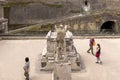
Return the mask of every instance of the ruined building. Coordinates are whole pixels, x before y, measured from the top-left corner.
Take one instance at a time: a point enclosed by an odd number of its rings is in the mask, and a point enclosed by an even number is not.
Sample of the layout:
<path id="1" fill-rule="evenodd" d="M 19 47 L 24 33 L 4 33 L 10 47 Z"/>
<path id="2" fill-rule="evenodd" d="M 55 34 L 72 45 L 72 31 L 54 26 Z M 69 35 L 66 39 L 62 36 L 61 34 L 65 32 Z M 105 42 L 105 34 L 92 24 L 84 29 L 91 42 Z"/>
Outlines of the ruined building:
<path id="1" fill-rule="evenodd" d="M 0 0 L 0 33 L 3 33 L 7 32 L 7 19 L 4 18 L 3 5 L 4 3 L 5 5 L 5 1 L 4 0 Z"/>
<path id="2" fill-rule="evenodd" d="M 65 24 L 70 25 L 73 31 L 78 33 L 101 33 L 103 32 L 108 33 L 112 33 L 112 34 L 120 32 L 120 27 L 119 29 L 120 23 L 120 0 L 25 0 L 27 1 L 21 0 L 8 0 L 8 2 L 4 8 L 4 12 L 7 12 L 7 14 L 5 14 L 5 18 L 8 18 L 9 20 L 9 24 L 34 24 L 39 23 L 44 20 L 49 19 L 59 19 L 65 17 L 65 20 L 61 21 L 61 23 Z M 70 18 L 66 18 L 66 16 L 70 16 L 75 14 L 81 14 L 85 16 L 79 16 Z"/>

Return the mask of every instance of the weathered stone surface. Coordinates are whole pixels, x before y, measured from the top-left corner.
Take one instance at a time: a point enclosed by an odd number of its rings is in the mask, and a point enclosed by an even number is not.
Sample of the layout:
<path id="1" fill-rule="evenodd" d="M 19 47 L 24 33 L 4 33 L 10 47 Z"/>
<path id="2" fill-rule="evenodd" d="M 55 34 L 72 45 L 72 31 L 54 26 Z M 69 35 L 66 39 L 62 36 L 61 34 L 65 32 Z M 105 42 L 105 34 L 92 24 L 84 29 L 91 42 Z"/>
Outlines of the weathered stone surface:
<path id="1" fill-rule="evenodd" d="M 46 6 L 48 5 L 44 5 L 39 3 L 32 3 L 34 4 L 30 4 L 25 6 L 15 6 L 10 8 L 10 13 L 9 11 L 10 17 L 9 15 L 10 24 L 29 24 L 38 23 L 43 20 L 46 19 L 57 18 L 55 17 L 65 16 L 68 12 L 68 11 L 67 7 L 63 5 L 63 7 L 59 7 L 58 9 L 57 5 L 55 6 L 54 4 L 50 5 Z"/>
<path id="2" fill-rule="evenodd" d="M 79 26 L 78 28 L 78 24 L 74 24 L 73 28 L 74 30 L 78 30 Z"/>
<path id="3" fill-rule="evenodd" d="M 53 79 L 54 80 L 72 80 L 71 75 L 71 65 L 68 63 L 56 63 L 54 69 L 53 76 L 54 74 Z"/>
<path id="4" fill-rule="evenodd" d="M 0 4 L 0 18 L 3 18 L 3 8 Z"/>
<path id="5" fill-rule="evenodd" d="M 16 5 L 17 6 L 12 6 L 10 9 L 9 15 L 10 24 L 29 24 L 38 23 L 41 21 L 39 20 L 48 19 L 55 18 L 63 16 L 66 16 L 75 12 L 83 12 L 83 10 L 82 9 L 85 4 L 84 0 L 51 0 L 53 1 L 49 0 L 7 0 L 11 3 L 12 2 L 19 2 L 17 3 L 22 2 L 34 2 L 36 3 L 31 3 L 24 6 Z M 87 0 L 87 1 L 90 5 L 90 9 L 96 11 L 104 9 L 120 9 L 120 0 Z M 42 3 L 42 4 L 40 3 L 41 1 Z M 58 7 L 60 8 L 55 8 Z M 44 6 L 43 4 L 44 2 Z"/>
<path id="6" fill-rule="evenodd" d="M 85 27 L 84 23 L 81 22 L 80 26 L 80 30 L 84 30 L 84 26 Z"/>
<path id="7" fill-rule="evenodd" d="M 90 22 L 89 24 L 88 22 L 88 29 L 91 30 L 96 30 L 96 24 L 94 22 Z"/>
<path id="8" fill-rule="evenodd" d="M 0 33 L 1 33 L 7 32 L 7 26 L 8 28 L 7 23 L 7 19 L 4 18 L 4 12 L 3 8 L 4 0 L 0 0 Z"/>

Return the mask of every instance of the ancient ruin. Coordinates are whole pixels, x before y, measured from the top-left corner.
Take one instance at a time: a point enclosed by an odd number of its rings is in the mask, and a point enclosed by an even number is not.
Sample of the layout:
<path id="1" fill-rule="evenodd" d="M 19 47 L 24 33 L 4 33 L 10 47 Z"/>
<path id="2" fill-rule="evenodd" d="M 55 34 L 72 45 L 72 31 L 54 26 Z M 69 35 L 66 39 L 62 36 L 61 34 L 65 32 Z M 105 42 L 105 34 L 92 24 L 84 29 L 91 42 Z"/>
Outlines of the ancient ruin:
<path id="1" fill-rule="evenodd" d="M 120 1 L 118 0 L 91 0 L 52 0 L 54 1 L 48 0 L 25 0 L 27 1 L 21 0 L 7 0 L 9 1 L 5 4 L 4 5 L 4 18 L 7 18 L 9 22 L 8 24 L 9 26 L 9 30 L 22 28 L 22 27 L 26 27 L 28 25 L 39 24 L 39 26 L 43 25 L 52 24 L 60 24 L 67 25 L 71 26 L 71 30 L 76 36 L 83 35 L 112 35 L 116 35 L 120 34 L 120 27 L 119 29 L 120 23 L 120 4 L 119 6 Z M 7 28 L 6 29 L 7 31 Z M 39 35 L 39 32 L 38 33 Z"/>
<path id="2" fill-rule="evenodd" d="M 70 62 L 71 66 L 71 69 L 74 70 L 80 70 L 80 56 L 77 51 L 74 45 L 72 37 L 73 36 L 71 32 L 69 30 L 65 30 L 63 25 L 56 26 L 56 29 L 53 31 L 48 32 L 47 37 L 46 35 L 47 40 L 47 44 L 44 50 L 43 51 L 41 58 L 41 68 L 39 69 L 44 70 L 53 70 L 53 67 L 54 63 L 65 62 Z"/>
<path id="3" fill-rule="evenodd" d="M 5 3 L 5 1 L 4 0 L 0 0 L 0 33 L 7 33 L 8 29 L 7 23 L 8 25 L 8 20 L 4 18 L 4 15 L 3 6 Z"/>
<path id="4" fill-rule="evenodd" d="M 42 53 L 41 58 L 40 56 L 41 65 L 40 70 L 48 71 L 51 70 L 53 71 L 54 79 L 52 80 L 71 80 L 71 75 L 70 77 L 71 73 L 70 75 L 71 70 L 74 71 L 80 71 L 81 69 L 81 64 L 80 55 L 77 51 L 74 45 L 73 38 L 71 37 L 73 37 L 72 33 L 68 30 L 67 29 L 67 25 L 63 26 L 62 24 L 60 25 L 55 26 L 55 29 L 49 32 L 48 33 L 46 37 L 47 39 L 47 44 L 45 48 Z M 67 76 L 62 76 L 65 75 Z"/>
<path id="5" fill-rule="evenodd" d="M 119 80 L 120 68 L 120 62 L 119 64 L 120 58 L 120 45 L 119 47 L 120 41 L 120 0 L 0 0 L 0 80 L 24 80 L 25 78 L 23 71 L 24 58 L 27 56 L 30 60 L 30 80 Z M 96 48 L 96 44 L 93 48 L 93 55 L 87 52 L 89 45 L 89 39 L 94 37 L 95 43 L 101 45 L 101 51 L 100 57 L 102 61 L 102 65 L 95 62 L 99 59 L 95 56 L 97 52 Z"/>

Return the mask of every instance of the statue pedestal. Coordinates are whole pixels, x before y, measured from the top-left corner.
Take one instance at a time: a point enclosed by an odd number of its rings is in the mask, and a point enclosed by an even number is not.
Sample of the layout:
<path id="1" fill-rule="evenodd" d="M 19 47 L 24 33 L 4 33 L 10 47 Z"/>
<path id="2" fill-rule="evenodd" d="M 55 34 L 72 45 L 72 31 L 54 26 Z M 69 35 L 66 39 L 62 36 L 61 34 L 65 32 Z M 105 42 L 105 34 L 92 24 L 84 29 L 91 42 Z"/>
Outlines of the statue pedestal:
<path id="1" fill-rule="evenodd" d="M 55 63 L 53 74 L 52 80 L 72 80 L 71 75 L 71 64 L 69 62 L 65 63 L 67 62 L 63 63 Z"/>

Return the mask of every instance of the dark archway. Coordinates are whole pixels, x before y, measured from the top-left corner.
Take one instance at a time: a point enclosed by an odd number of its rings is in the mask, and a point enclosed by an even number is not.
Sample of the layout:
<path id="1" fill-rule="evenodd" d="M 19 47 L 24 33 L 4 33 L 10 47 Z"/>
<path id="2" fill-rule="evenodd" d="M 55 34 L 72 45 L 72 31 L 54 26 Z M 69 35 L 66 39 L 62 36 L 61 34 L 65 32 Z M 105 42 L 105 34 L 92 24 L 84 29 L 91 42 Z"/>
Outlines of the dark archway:
<path id="1" fill-rule="evenodd" d="M 105 33 L 114 33 L 115 26 L 115 22 L 113 21 L 107 21 L 103 23 L 101 27 L 100 32 Z"/>
<path id="2" fill-rule="evenodd" d="M 90 2 L 87 0 L 83 0 L 83 5 L 82 6 L 84 11 L 86 12 L 90 10 Z"/>
<path id="3" fill-rule="evenodd" d="M 85 6 L 88 6 L 88 1 L 87 0 L 84 2 Z"/>

